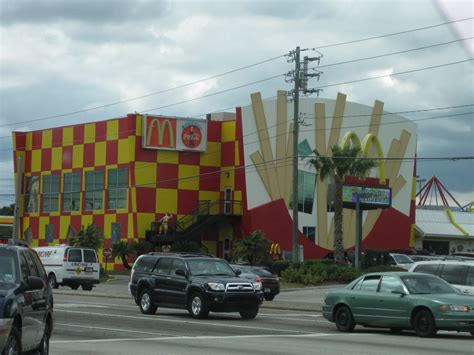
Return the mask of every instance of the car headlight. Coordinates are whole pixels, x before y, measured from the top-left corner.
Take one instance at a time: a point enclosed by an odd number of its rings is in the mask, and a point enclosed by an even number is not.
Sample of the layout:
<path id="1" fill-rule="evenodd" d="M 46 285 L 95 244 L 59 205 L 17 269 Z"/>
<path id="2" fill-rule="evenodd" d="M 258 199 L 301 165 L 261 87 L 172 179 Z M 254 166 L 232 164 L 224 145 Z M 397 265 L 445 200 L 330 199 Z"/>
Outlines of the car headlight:
<path id="1" fill-rule="evenodd" d="M 468 312 L 470 311 L 470 307 L 466 306 L 452 305 L 442 305 L 438 308 L 443 312 Z"/>
<path id="2" fill-rule="evenodd" d="M 262 283 L 260 282 L 252 282 L 253 286 L 256 291 L 258 291 L 262 290 Z"/>
<path id="3" fill-rule="evenodd" d="M 209 287 L 211 289 L 215 291 L 224 291 L 225 289 L 225 285 L 221 283 L 213 283 L 211 282 L 207 284 Z"/>

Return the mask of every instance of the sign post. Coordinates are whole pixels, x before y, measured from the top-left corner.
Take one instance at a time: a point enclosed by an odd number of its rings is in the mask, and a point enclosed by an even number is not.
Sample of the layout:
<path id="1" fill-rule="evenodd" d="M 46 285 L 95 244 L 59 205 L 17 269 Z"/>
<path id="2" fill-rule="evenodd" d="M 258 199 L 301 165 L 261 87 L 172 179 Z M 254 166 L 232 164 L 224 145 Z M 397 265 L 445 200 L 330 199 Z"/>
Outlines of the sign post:
<path id="1" fill-rule="evenodd" d="M 390 208 L 392 203 L 392 193 L 391 188 L 384 186 L 349 185 L 348 184 L 343 186 L 343 208 L 354 209 L 356 212 L 355 255 L 354 265 L 357 270 L 361 270 L 362 258 L 362 235 L 363 211 L 366 210 Z"/>
<path id="2" fill-rule="evenodd" d="M 107 274 L 107 270 L 108 258 L 112 256 L 112 249 L 110 248 L 104 248 L 103 251 L 103 256 L 105 260 L 105 267 L 104 272 L 106 276 Z"/>

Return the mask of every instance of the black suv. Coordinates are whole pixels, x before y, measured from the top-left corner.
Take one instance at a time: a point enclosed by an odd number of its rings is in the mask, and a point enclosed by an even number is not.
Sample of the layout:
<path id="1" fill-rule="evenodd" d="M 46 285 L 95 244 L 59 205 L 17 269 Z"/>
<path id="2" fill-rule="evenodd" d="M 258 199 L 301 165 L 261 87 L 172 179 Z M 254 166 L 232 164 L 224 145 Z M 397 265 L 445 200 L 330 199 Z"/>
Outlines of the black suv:
<path id="1" fill-rule="evenodd" d="M 257 317 L 259 306 L 263 300 L 263 293 L 261 289 L 261 283 L 255 283 L 238 277 L 239 273 L 234 271 L 226 261 L 215 257 L 197 254 L 161 253 L 150 253 L 139 257 L 134 264 L 130 278 L 129 289 L 142 313 L 147 314 L 154 314 L 158 306 L 187 309 L 193 318 L 206 318 L 210 311 L 217 312 L 239 312 L 242 318 L 251 319 Z"/>
<path id="2" fill-rule="evenodd" d="M 11 241 L 8 246 L 0 243 L 0 354 L 20 354 L 24 351 L 28 351 L 36 349 L 42 354 L 49 354 L 49 340 L 53 326 L 53 298 L 52 291 L 47 280 L 47 276 L 43 266 L 37 254 L 31 249 L 22 245 L 13 245 Z"/>

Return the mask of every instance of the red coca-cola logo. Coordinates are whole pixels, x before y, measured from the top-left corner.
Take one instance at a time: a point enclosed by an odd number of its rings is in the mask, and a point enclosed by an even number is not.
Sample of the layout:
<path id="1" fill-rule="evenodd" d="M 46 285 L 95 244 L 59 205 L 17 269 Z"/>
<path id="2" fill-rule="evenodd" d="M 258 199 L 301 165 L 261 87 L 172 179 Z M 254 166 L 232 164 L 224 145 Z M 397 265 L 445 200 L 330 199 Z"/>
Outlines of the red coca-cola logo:
<path id="1" fill-rule="evenodd" d="M 188 125 L 185 127 L 183 127 L 181 136 L 183 144 L 187 147 L 190 148 L 195 148 L 199 146 L 202 140 L 202 136 L 201 129 L 196 125 Z"/>

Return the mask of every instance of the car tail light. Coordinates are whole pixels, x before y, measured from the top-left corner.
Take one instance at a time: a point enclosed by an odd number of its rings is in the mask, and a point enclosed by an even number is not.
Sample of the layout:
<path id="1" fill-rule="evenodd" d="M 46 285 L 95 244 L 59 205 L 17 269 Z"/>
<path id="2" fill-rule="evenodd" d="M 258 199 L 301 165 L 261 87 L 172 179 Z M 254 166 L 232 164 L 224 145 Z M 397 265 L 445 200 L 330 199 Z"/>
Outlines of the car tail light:
<path id="1" fill-rule="evenodd" d="M 68 254 L 67 256 L 68 251 L 67 249 L 64 253 L 63 260 L 63 262 L 67 262 L 68 260 Z"/>

